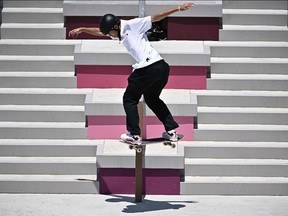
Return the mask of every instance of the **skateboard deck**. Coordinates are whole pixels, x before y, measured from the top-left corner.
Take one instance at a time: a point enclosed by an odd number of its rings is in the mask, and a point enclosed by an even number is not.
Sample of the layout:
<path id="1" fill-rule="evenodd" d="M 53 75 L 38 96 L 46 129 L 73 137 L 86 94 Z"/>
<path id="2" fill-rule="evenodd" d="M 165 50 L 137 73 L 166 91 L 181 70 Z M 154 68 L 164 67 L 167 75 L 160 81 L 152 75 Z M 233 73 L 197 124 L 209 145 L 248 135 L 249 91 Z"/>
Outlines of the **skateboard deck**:
<path id="1" fill-rule="evenodd" d="M 122 142 L 129 145 L 129 149 L 134 149 L 139 153 L 143 152 L 142 151 L 142 146 L 152 144 L 163 143 L 164 146 L 170 146 L 171 148 L 175 148 L 178 141 L 182 139 L 185 136 L 181 134 L 178 134 L 178 140 L 176 141 L 167 140 L 161 137 L 155 138 L 144 139 L 140 142 L 142 143 L 134 144 L 127 142 L 121 140 L 121 143 Z"/>

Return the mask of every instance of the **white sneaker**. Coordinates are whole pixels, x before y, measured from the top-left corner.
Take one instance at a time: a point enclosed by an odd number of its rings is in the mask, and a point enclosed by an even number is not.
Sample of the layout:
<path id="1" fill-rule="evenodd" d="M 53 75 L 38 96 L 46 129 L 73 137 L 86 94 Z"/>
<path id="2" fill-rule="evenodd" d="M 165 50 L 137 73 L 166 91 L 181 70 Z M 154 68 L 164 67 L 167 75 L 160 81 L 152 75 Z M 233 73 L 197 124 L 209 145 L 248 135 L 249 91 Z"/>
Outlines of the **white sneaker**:
<path id="1" fill-rule="evenodd" d="M 180 139 L 181 139 L 176 132 L 177 131 L 175 131 L 171 133 L 165 132 L 162 133 L 162 137 L 163 139 L 175 142 L 179 140 Z"/>
<path id="2" fill-rule="evenodd" d="M 127 134 L 122 134 L 121 136 L 121 140 L 127 143 L 132 144 L 140 144 L 141 142 L 141 137 L 138 135 L 132 135 L 129 133 Z"/>

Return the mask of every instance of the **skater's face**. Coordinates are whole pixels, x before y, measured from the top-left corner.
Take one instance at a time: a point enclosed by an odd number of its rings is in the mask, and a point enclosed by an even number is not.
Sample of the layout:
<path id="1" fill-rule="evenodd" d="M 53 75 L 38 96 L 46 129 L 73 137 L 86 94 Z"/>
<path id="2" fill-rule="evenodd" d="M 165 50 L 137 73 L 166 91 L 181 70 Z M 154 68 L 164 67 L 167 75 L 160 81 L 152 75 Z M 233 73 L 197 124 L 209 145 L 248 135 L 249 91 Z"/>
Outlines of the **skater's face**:
<path id="1" fill-rule="evenodd" d="M 121 28 L 117 25 L 115 25 L 111 31 L 106 35 L 112 38 L 112 39 L 117 38 L 119 37 L 119 33 L 118 32 L 120 29 Z"/>
<path id="2" fill-rule="evenodd" d="M 111 30 L 107 35 L 107 36 L 112 37 L 118 37 L 118 31 L 116 30 Z"/>

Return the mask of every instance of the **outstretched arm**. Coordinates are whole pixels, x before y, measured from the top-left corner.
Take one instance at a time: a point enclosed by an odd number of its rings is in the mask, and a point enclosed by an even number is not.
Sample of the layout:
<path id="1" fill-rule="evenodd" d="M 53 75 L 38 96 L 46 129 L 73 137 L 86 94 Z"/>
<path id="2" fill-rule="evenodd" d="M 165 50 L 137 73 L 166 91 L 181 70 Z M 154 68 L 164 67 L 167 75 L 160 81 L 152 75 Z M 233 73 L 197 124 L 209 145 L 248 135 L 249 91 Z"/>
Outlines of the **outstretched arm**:
<path id="1" fill-rule="evenodd" d="M 165 18 L 171 14 L 179 11 L 184 11 L 189 9 L 196 6 L 194 5 L 196 4 L 188 2 L 186 3 L 185 3 L 177 7 L 166 10 L 158 13 L 151 16 L 151 20 L 152 22 L 156 22 L 161 20 Z"/>
<path id="2" fill-rule="evenodd" d="M 86 33 L 96 36 L 106 36 L 104 35 L 103 35 L 99 28 L 91 28 L 82 27 L 74 29 L 69 32 L 69 37 L 76 38 L 77 38 L 78 35 L 84 32 L 85 33 Z"/>

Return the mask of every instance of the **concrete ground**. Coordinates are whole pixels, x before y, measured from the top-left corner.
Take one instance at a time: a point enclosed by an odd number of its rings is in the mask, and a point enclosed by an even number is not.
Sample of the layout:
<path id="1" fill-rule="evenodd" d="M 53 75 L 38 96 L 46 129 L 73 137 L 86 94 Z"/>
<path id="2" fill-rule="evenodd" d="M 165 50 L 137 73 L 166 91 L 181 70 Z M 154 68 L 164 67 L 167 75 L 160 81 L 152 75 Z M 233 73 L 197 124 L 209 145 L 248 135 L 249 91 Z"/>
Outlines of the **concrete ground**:
<path id="1" fill-rule="evenodd" d="M 288 216 L 288 196 L 154 196 L 150 195 L 145 197 L 142 203 L 134 203 L 134 196 L 124 195 L 66 195 L 59 195 L 55 194 L 51 195 L 45 194 L 41 195 L 33 194 L 0 194 L 0 215 L 3 216 L 77 216 L 100 216 L 105 215 L 109 216 L 128 215 L 153 215 L 198 216 L 275 216 Z"/>

